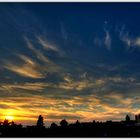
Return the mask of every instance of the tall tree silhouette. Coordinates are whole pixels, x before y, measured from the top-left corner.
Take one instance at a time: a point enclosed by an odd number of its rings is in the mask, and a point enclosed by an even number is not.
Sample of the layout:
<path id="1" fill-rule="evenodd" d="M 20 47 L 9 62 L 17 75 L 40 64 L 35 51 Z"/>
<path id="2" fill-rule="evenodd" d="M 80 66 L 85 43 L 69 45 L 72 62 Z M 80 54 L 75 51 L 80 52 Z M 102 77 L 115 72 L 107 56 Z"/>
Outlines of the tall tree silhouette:
<path id="1" fill-rule="evenodd" d="M 80 123 L 78 119 L 75 124 L 78 126 L 80 125 Z"/>
<path id="2" fill-rule="evenodd" d="M 128 123 L 130 120 L 130 119 L 129 115 L 126 115 L 126 118 L 125 118 Z"/>
<path id="3" fill-rule="evenodd" d="M 43 127 L 44 126 L 43 119 L 43 118 L 40 114 L 37 121 L 37 126 L 39 127 Z"/>

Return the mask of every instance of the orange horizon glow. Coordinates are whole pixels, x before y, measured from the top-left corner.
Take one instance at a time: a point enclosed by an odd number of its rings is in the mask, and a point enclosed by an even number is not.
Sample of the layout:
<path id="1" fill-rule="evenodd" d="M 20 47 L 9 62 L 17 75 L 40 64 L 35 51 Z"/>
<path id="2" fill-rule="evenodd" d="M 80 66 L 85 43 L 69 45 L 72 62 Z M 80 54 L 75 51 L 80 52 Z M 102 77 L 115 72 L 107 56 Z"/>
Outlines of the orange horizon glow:
<path id="1" fill-rule="evenodd" d="M 130 106 L 133 101 L 132 99 L 130 100 L 129 98 L 124 100 L 121 96 L 115 95 L 110 96 L 106 97 L 109 98 L 114 99 L 119 102 L 125 106 L 125 108 L 117 107 L 113 107 L 109 104 L 103 102 L 95 96 L 85 97 L 84 98 L 80 97 L 62 100 L 58 99 L 54 99 L 45 97 L 38 96 L 34 97 L 21 97 L 23 98 L 18 97 L 12 98 L 14 97 L 10 97 L 5 100 L 0 99 L 0 104 L 4 106 L 5 104 L 8 108 L 0 108 L 0 121 L 2 121 L 6 119 L 10 121 L 14 121 L 15 123 L 28 124 L 36 124 L 39 115 L 42 115 L 44 119 L 44 123 L 48 125 L 48 122 L 59 122 L 63 119 L 66 119 L 70 124 L 70 122 L 74 122 L 78 119 L 81 122 L 97 120 L 98 121 L 102 121 L 111 120 L 113 117 L 113 120 L 123 120 L 125 117 L 124 112 L 127 114 L 129 112 L 134 115 L 140 112 L 140 110 L 136 110 L 132 108 Z M 75 106 L 80 105 L 82 105 L 85 101 L 89 101 L 87 102 L 88 107 L 86 108 L 80 108 L 82 109 L 73 110 Z M 65 104 L 70 104 L 66 108 Z M 61 107 L 59 108 L 58 104 L 59 105 L 60 103 Z M 88 102 L 89 102 L 91 103 L 89 105 Z"/>

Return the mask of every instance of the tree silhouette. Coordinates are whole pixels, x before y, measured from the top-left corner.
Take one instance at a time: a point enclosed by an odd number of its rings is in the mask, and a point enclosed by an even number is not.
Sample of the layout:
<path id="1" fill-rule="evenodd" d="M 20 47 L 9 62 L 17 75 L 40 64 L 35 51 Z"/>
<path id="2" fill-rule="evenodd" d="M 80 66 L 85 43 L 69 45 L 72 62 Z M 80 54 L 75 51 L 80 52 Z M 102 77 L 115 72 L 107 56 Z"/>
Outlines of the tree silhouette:
<path id="1" fill-rule="evenodd" d="M 11 123 L 11 126 L 15 126 L 16 125 L 13 120 Z"/>
<path id="2" fill-rule="evenodd" d="M 40 114 L 37 121 L 37 126 L 39 127 L 43 127 L 44 126 L 43 119 L 43 118 Z"/>
<path id="3" fill-rule="evenodd" d="M 135 119 L 138 124 L 140 121 L 140 114 L 136 115 L 135 114 Z"/>
<path id="4" fill-rule="evenodd" d="M 139 115 L 135 115 L 135 119 L 137 123 L 139 121 L 138 116 Z"/>
<path id="5" fill-rule="evenodd" d="M 75 127 L 78 128 L 82 125 L 80 123 L 78 119 L 75 124 Z"/>
<path id="6" fill-rule="evenodd" d="M 52 128 L 57 128 L 58 127 L 56 123 L 52 123 L 50 127 L 50 128 L 54 129 Z"/>
<path id="7" fill-rule="evenodd" d="M 74 123 L 70 123 L 70 124 L 64 119 L 60 121 L 60 125 L 62 126 L 57 126 L 57 124 L 56 123 L 52 123 L 50 127 L 46 128 L 47 127 L 43 126 L 43 118 L 40 114 L 37 121 L 37 126 L 26 126 L 24 129 L 21 124 L 17 124 L 13 121 L 10 121 L 6 119 L 2 122 L 0 122 L 1 123 L 0 128 L 0 137 L 91 137 L 117 137 L 140 137 L 140 129 L 139 125 L 136 120 L 139 121 L 140 114 L 138 114 L 135 116 L 135 120 L 131 119 L 130 120 L 130 116 L 126 114 L 125 119 L 127 121 L 114 122 L 110 120 L 111 121 L 101 122 L 95 122 L 97 121 L 89 122 L 79 122 L 78 120 Z"/>
<path id="8" fill-rule="evenodd" d="M 62 127 L 67 127 L 68 123 L 65 119 L 61 121 L 60 124 Z"/>
<path id="9" fill-rule="evenodd" d="M 9 122 L 6 118 L 3 123 L 3 126 L 9 126 Z"/>
<path id="10" fill-rule="evenodd" d="M 126 115 L 126 118 L 125 118 L 128 123 L 130 120 L 130 119 L 129 115 Z"/>
<path id="11" fill-rule="evenodd" d="M 75 124 L 77 125 L 75 126 L 80 126 L 80 123 L 78 119 Z"/>
<path id="12" fill-rule="evenodd" d="M 140 114 L 136 115 L 138 116 L 138 123 L 140 120 Z"/>

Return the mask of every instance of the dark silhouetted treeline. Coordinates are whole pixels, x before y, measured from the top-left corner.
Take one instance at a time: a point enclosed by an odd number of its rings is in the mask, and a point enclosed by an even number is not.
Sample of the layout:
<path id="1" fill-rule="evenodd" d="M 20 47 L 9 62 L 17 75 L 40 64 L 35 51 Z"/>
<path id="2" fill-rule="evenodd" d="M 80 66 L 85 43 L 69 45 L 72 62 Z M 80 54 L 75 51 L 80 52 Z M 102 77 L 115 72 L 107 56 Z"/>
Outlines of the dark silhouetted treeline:
<path id="1" fill-rule="evenodd" d="M 57 123 L 53 123 L 50 125 L 51 126 L 46 128 L 44 125 L 43 117 L 41 115 L 38 117 L 37 124 L 33 126 L 28 126 L 24 127 L 20 124 L 18 124 L 18 125 L 13 122 L 14 121 L 10 122 L 8 120 L 4 120 L 4 122 L 1 122 L 0 125 L 0 137 L 140 137 L 140 115 L 136 115 L 135 118 L 135 120 L 131 120 L 129 116 L 127 115 L 126 114 L 125 121 L 115 122 L 116 121 L 96 122 L 97 121 L 89 122 L 79 122 L 78 120 L 74 123 L 69 124 L 65 119 L 60 122 L 60 125 L 55 124 Z"/>

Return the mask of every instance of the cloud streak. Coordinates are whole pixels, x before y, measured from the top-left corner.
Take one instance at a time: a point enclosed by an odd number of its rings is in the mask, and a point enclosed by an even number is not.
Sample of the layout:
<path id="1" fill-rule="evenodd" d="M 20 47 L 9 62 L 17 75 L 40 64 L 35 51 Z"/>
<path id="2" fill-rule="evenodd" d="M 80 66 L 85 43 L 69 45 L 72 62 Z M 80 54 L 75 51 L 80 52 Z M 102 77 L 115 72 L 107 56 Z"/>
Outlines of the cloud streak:
<path id="1" fill-rule="evenodd" d="M 57 45 L 57 47 L 54 45 L 50 44 L 47 40 L 46 38 L 45 40 L 45 37 L 38 36 L 36 37 L 38 42 L 46 51 L 50 51 L 55 52 L 58 54 L 60 55 L 58 56 L 64 56 L 64 51 L 62 51 Z"/>
<path id="2" fill-rule="evenodd" d="M 111 48 L 111 37 L 108 30 L 105 30 L 105 36 L 104 43 L 105 45 L 107 50 L 110 50 Z"/>
<path id="3" fill-rule="evenodd" d="M 140 36 L 134 36 L 136 37 L 133 36 L 132 38 L 132 35 L 130 35 L 129 31 L 126 31 L 124 24 L 120 30 L 119 31 L 119 36 L 121 41 L 122 39 L 122 42 L 126 45 L 127 49 L 131 49 L 138 48 L 140 47 Z"/>
<path id="4" fill-rule="evenodd" d="M 30 41 L 27 37 L 25 37 L 25 41 L 27 45 L 27 48 L 32 51 L 35 55 L 35 59 L 37 59 L 43 63 L 45 64 L 40 64 L 39 62 L 35 61 L 31 58 L 25 55 L 21 54 L 15 54 L 15 58 L 16 56 L 18 60 L 19 58 L 18 64 L 17 64 L 14 62 L 7 60 L 3 59 L 2 61 L 4 65 L 3 64 L 3 68 L 7 69 L 8 70 L 17 74 L 17 75 L 29 78 L 39 79 L 47 77 L 46 76 L 47 72 L 52 73 L 58 72 L 63 69 L 57 65 L 53 62 L 46 56 L 44 55 L 42 51 L 36 48 L 35 47 Z M 42 38 L 38 38 L 38 41 L 39 39 L 41 45 L 48 49 L 58 52 L 59 52 L 59 50 L 53 46 L 46 44 L 46 43 Z"/>
<path id="5" fill-rule="evenodd" d="M 45 48 L 43 49 L 49 50 L 60 53 L 60 50 L 56 47 L 55 46 L 48 43 L 47 40 L 42 38 L 43 37 L 38 36 L 37 39 L 40 45 L 41 45 Z"/>
<path id="6" fill-rule="evenodd" d="M 24 77 L 35 78 L 44 78 L 43 74 L 37 70 L 36 66 L 31 65 L 33 66 L 27 64 L 19 65 L 19 66 L 12 63 L 8 62 L 5 61 L 4 69 L 5 67 L 6 69 L 16 73 L 17 74 Z"/>

